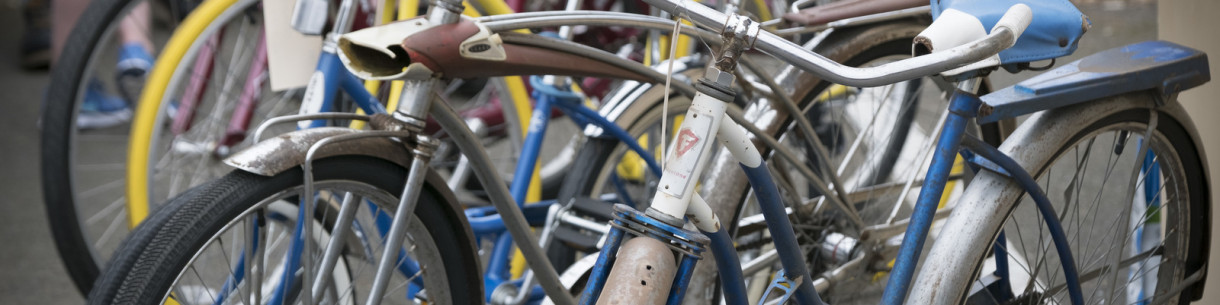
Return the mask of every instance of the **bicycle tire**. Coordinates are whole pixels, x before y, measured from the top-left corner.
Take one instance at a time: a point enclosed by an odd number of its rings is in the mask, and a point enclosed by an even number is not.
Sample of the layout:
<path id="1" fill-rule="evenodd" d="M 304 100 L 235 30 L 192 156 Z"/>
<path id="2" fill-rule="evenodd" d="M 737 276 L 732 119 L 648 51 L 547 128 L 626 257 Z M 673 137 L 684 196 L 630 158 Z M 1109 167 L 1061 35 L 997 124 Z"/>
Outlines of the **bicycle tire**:
<path id="1" fill-rule="evenodd" d="M 1062 220 L 1090 217 L 1097 224 L 1105 224 L 1104 214 L 1132 206 L 1138 199 L 1109 198 L 1135 193 L 1125 193 L 1127 176 L 1139 182 L 1131 192 L 1136 192 L 1144 181 L 1151 181 L 1138 155 L 1153 115 L 1158 119 L 1149 148 L 1164 184 L 1153 194 L 1158 208 L 1141 212 L 1128 209 L 1129 219 L 1122 219 L 1122 211 L 1113 221 L 1115 226 L 1128 220 L 1145 225 L 1135 225 L 1139 230 L 1126 227 L 1106 230 L 1098 237 L 1078 223 L 1074 232 L 1071 222 L 1064 224 L 1081 279 L 1092 271 L 1089 261 L 1100 256 L 1116 260 L 1123 257 L 1089 251 L 1094 239 L 1101 245 L 1109 233 L 1139 234 L 1155 213 L 1161 227 L 1162 241 L 1156 253 L 1148 252 L 1144 260 L 1158 259 L 1155 292 L 1168 292 L 1164 298 L 1151 299 L 1157 303 L 1186 304 L 1199 297 L 1202 279 L 1192 287 L 1161 286 L 1162 280 L 1181 281 L 1194 272 L 1202 272 L 1208 257 L 1211 207 L 1204 163 L 1191 122 L 1179 105 L 1158 106 L 1158 97 L 1148 92 L 1136 92 L 1077 104 L 1072 106 L 1040 112 L 1027 120 L 1000 149 L 1030 173 L 1044 190 Z M 982 171 L 962 197 L 961 209 L 945 223 L 944 236 L 933 244 L 907 302 L 919 303 L 958 303 L 969 297 L 971 286 L 987 285 L 978 280 L 988 261 L 994 263 L 989 246 L 1003 230 L 1010 236 L 1019 235 L 1020 223 L 1034 221 L 1042 227 L 1043 219 L 1024 209 L 1032 209 L 1033 203 L 1020 186 L 1005 177 L 990 171 Z M 1048 297 L 1066 298 L 1061 285 L 1044 287 L 1056 283 L 1057 274 L 1043 282 L 1028 262 L 1046 259 L 1046 263 L 1032 266 L 1062 266 L 1058 257 L 1038 259 L 1026 256 L 1025 238 L 1018 237 L 1020 246 L 1010 237 L 1003 247 L 1010 255 L 1008 271 L 1029 273 L 1025 291 L 1014 291 L 1015 295 L 1033 301 Z M 1084 208 L 1090 215 L 1072 215 L 1070 192 L 1059 193 L 1063 184 L 1097 188 L 1093 208 Z M 1080 172 L 1090 169 L 1088 158 L 1095 157 L 1093 145 L 1099 141 L 1106 166 L 1130 160 L 1132 169 L 1080 179 Z M 1059 165 L 1062 156 L 1079 165 L 1072 178 L 1080 183 L 1057 183 L 1050 181 L 1054 168 L 1072 164 Z M 1092 278 L 1113 277 L 1110 288 L 1116 290 L 1119 273 L 1138 263 L 1143 266 L 1148 263 L 1133 259 L 1144 253 L 1117 262 L 1125 265 L 1117 272 L 1102 272 Z M 1078 192 L 1075 214 L 1080 214 L 1081 193 L 1091 197 L 1094 191 L 1090 189 Z M 975 295 L 985 299 L 999 295 L 989 290 L 980 290 Z M 1114 191 L 1105 192 L 1105 185 L 1118 185 Z M 1131 299 L 1112 301 L 1102 299 L 1104 303 L 1118 302 L 1131 303 Z M 1135 242 L 1130 235 L 1116 243 Z M 1116 134 L 1110 142 L 1105 142 L 1106 133 Z M 976 217 L 980 211 L 994 214 L 987 217 Z M 1105 183 L 1112 177 L 1118 177 L 1119 183 Z M 1088 145 L 1082 154 L 1079 146 L 1087 141 Z M 1087 286 L 1105 287 L 1104 281 Z M 1164 269 L 1173 261 L 1170 274 Z M 1096 299 L 1086 299 L 1086 303 L 1098 303 Z M 1110 204 L 1110 208 L 1101 208 L 1102 203 Z M 1129 218 L 1139 212 L 1143 217 Z M 1094 296 L 1085 290 L 1084 297 Z M 968 231 L 955 231 L 968 226 Z M 1045 270 L 1055 274 L 1061 270 Z M 1027 257 L 1018 261 L 1017 255 Z M 1024 221 L 1020 217 L 1034 217 Z"/>
<path id="2" fill-rule="evenodd" d="M 170 295 L 173 284 L 179 283 L 189 264 L 196 260 L 212 241 L 242 218 L 251 216 L 250 211 L 271 205 L 267 199 L 281 197 L 282 202 L 296 203 L 303 177 L 301 169 L 296 168 L 268 177 L 237 170 L 218 180 L 199 186 L 176 197 L 144 222 L 124 244 L 94 288 L 88 304 L 158 304 Z M 440 260 L 434 268 L 422 267 L 424 272 L 440 271 L 443 276 L 431 275 L 451 288 L 431 291 L 432 301 L 442 304 L 482 304 L 482 293 L 452 293 L 447 300 L 436 296 L 451 292 L 479 290 L 482 285 L 473 239 L 460 218 L 459 212 L 447 208 L 437 192 L 425 184 L 414 212 L 413 230 L 424 230 L 423 235 L 412 235 L 409 249 L 433 249 L 432 257 Z M 342 183 L 370 186 L 369 194 L 393 197 L 400 195 L 408 172 L 394 163 L 379 159 L 359 156 L 340 156 L 317 161 L 314 167 L 315 183 L 320 186 Z M 329 218 L 323 210 L 334 210 L 333 206 L 319 204 L 318 221 L 328 223 Z M 363 247 L 344 250 L 345 255 L 362 255 Z M 397 198 L 392 198 L 376 204 L 397 204 Z M 180 292 L 176 298 L 189 298 Z M 345 264 L 353 262 L 348 257 Z"/>
<path id="3" fill-rule="evenodd" d="M 44 202 L 56 247 L 73 283 L 82 294 L 87 294 L 99 272 L 99 262 L 109 255 L 106 250 L 95 249 L 84 227 L 88 226 L 85 213 L 80 210 L 82 206 L 104 205 L 111 199 L 96 199 L 97 193 L 108 194 L 118 181 L 89 177 L 85 174 L 111 170 L 104 164 L 75 164 L 78 150 L 86 150 L 102 159 L 121 152 L 126 144 L 101 145 L 83 145 L 84 141 L 107 137 L 123 126 L 99 129 L 95 132 L 82 132 L 77 120 L 85 96 L 92 90 L 93 83 L 98 83 L 97 93 L 118 95 L 109 83 L 99 81 L 93 73 L 106 68 L 98 66 L 116 62 L 102 59 L 118 47 L 110 43 L 118 40 L 111 36 L 117 34 L 119 21 L 139 3 L 151 2 L 132 0 L 98 0 L 90 3 L 77 21 L 51 74 L 51 80 L 41 112 L 41 161 Z M 175 28 L 176 23 L 147 29 L 151 32 Z M 146 33 L 156 43 L 158 34 Z M 127 231 L 121 224 L 112 230 Z M 178 6 L 189 1 L 177 1 Z M 170 23 L 178 22 L 175 18 L 171 18 Z"/>

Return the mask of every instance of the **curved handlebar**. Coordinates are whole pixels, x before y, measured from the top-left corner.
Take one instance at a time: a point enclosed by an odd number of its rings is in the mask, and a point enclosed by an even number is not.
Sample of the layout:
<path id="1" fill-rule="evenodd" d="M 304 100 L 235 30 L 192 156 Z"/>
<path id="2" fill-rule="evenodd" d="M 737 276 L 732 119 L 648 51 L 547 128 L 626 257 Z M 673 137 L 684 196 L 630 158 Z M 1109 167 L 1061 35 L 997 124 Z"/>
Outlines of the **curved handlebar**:
<path id="1" fill-rule="evenodd" d="M 1017 37 L 1022 33 L 1032 19 L 1028 6 L 1017 4 L 1010 8 L 986 37 L 964 45 L 926 55 L 898 61 L 878 66 L 857 68 L 845 66 L 803 48 L 774 34 L 760 31 L 753 47 L 831 82 L 850 86 L 869 87 L 885 85 L 938 73 L 970 64 L 994 55 L 1014 45 Z M 714 29 L 724 28 L 728 19 L 727 15 L 700 4 L 684 0 L 643 0 L 651 5 L 690 20 L 697 24 Z"/>

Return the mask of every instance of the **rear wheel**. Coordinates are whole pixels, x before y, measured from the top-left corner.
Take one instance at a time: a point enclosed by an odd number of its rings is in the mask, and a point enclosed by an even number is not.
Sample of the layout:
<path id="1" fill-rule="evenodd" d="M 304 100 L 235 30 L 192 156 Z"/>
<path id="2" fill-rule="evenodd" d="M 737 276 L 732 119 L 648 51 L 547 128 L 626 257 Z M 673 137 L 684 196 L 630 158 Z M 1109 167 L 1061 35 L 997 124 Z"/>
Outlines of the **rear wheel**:
<path id="1" fill-rule="evenodd" d="M 1029 119 L 1001 149 L 1030 171 L 1048 197 L 1066 234 L 1085 304 L 1185 304 L 1193 300 L 1190 287 L 1200 280 L 1208 251 L 1210 204 L 1202 157 L 1183 122 L 1156 109 L 1151 95 L 1136 93 L 1043 112 Z M 985 171 L 968 190 L 959 208 L 979 204 L 961 213 L 965 217 L 988 211 L 996 216 L 971 217 L 976 233 L 957 231 L 966 220 L 955 215 L 946 225 L 946 231 L 954 234 L 934 245 L 923 272 L 933 275 L 928 281 L 944 278 L 939 298 L 926 294 L 928 282 L 921 276 L 910 301 L 1003 303 L 1015 298 L 1035 303 L 1071 303 L 1064 267 L 1036 205 L 1019 186 L 993 173 Z M 967 251 L 945 249 L 952 244 L 968 244 L 978 248 Z M 941 261 L 957 267 L 935 271 L 942 264 L 929 265 Z M 998 279 L 1007 270 L 1007 283 Z"/>

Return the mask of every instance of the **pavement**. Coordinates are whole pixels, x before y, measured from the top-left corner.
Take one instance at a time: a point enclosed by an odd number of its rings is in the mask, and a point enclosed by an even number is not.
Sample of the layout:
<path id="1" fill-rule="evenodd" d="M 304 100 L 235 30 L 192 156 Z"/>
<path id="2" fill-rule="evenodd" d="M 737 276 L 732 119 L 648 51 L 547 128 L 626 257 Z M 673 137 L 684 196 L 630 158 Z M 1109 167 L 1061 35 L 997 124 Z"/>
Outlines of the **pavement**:
<path id="1" fill-rule="evenodd" d="M 0 249 L 0 304 L 80 304 L 85 300 L 74 287 L 60 261 L 52 240 L 44 211 L 40 180 L 39 131 L 37 124 L 40 106 L 48 83 L 49 73 L 45 71 L 25 71 L 18 66 L 19 42 L 22 27 L 20 10 L 9 0 L 0 4 L 0 93 L 0 104 L 4 105 L 0 113 L 0 195 Z"/>

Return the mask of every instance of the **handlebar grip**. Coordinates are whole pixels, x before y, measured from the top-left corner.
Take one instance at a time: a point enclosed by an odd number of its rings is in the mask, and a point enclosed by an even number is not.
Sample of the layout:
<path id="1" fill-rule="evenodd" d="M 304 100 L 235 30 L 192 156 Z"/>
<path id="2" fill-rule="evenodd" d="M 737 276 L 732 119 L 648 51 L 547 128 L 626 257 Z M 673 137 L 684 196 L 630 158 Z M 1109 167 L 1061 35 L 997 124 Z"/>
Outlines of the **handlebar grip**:
<path id="1" fill-rule="evenodd" d="M 1016 41 L 1022 34 L 1024 30 L 1028 27 L 1032 20 L 1032 11 L 1029 6 L 1019 3 L 1010 7 L 1004 15 L 1000 19 L 990 31 L 993 32 L 1000 28 L 1005 28 L 1012 32 L 1014 37 L 1012 43 L 1009 47 L 1015 45 Z"/>

